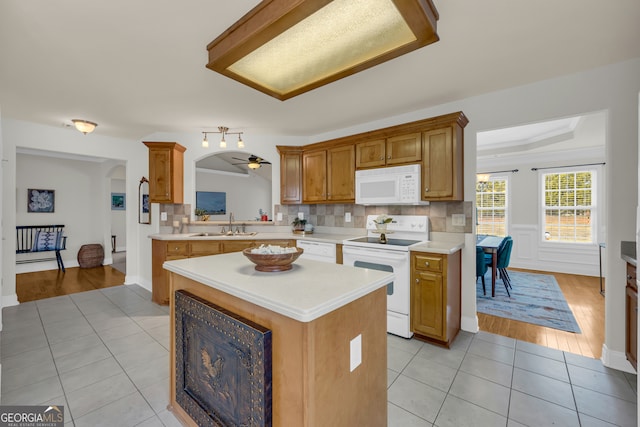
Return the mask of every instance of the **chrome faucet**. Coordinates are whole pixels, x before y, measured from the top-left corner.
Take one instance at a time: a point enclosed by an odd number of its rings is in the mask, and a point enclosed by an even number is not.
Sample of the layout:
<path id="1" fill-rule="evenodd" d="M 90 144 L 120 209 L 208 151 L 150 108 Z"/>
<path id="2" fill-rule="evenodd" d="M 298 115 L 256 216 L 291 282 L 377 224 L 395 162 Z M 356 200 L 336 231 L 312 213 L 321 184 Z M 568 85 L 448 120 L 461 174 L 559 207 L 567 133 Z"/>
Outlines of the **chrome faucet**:
<path id="1" fill-rule="evenodd" d="M 230 211 L 229 220 L 229 232 L 232 233 L 232 223 L 234 219 L 233 217 L 233 213 L 231 212 Z"/>

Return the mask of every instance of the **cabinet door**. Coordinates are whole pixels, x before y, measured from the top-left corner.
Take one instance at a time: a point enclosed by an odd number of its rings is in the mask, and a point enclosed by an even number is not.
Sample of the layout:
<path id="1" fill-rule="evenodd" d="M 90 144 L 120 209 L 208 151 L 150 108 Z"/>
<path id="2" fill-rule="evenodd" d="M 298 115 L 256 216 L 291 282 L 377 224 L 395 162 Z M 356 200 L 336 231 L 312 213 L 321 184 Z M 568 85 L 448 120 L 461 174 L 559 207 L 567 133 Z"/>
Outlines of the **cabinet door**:
<path id="1" fill-rule="evenodd" d="M 376 140 L 368 141 L 356 144 L 356 169 L 365 168 L 378 167 L 385 166 L 386 148 L 386 139 L 378 139 Z"/>
<path id="2" fill-rule="evenodd" d="M 155 203 L 167 203 L 171 202 L 171 154 L 169 150 L 161 150 L 151 149 L 149 153 L 149 168 L 150 180 L 149 193 L 150 202 Z"/>
<path id="3" fill-rule="evenodd" d="M 627 264 L 627 271 L 626 302 L 626 357 L 636 370 L 637 368 L 637 350 L 638 352 L 637 331 L 638 301 L 637 289 L 635 281 L 636 275 L 636 267 L 630 264 Z"/>
<path id="4" fill-rule="evenodd" d="M 183 155 L 186 148 L 177 143 L 167 142 L 143 142 L 149 149 L 149 200 L 153 203 L 172 203 L 179 204 L 183 203 L 183 176 L 184 172 Z"/>
<path id="5" fill-rule="evenodd" d="M 355 147 L 351 145 L 327 150 L 327 172 L 328 180 L 327 184 L 328 188 L 327 197 L 327 201 L 334 201 L 351 202 L 355 201 Z"/>
<path id="6" fill-rule="evenodd" d="M 460 149 L 454 150 L 454 128 L 450 126 L 445 128 L 429 131 L 423 133 L 423 176 L 422 180 L 423 190 L 422 196 L 423 200 L 461 200 L 462 194 L 461 184 L 462 182 L 462 177 L 457 175 L 462 175 L 461 160 L 462 153 Z"/>
<path id="7" fill-rule="evenodd" d="M 281 179 L 281 204 L 298 204 L 302 203 L 302 152 L 285 152 L 281 154 L 281 167 L 280 171 Z"/>
<path id="8" fill-rule="evenodd" d="M 326 172 L 327 166 L 327 154 L 326 150 L 318 150 L 320 151 L 303 152 L 303 202 L 320 202 L 326 200 L 327 186 Z"/>
<path id="9" fill-rule="evenodd" d="M 421 161 L 422 157 L 421 133 L 414 133 L 412 134 L 395 136 L 387 139 L 386 144 L 386 165 L 394 165 L 408 163 L 413 163 Z"/>
<path id="10" fill-rule="evenodd" d="M 435 339 L 441 340 L 445 340 L 443 313 L 443 278 L 442 274 L 414 270 L 411 297 L 411 321 L 412 331 Z"/>

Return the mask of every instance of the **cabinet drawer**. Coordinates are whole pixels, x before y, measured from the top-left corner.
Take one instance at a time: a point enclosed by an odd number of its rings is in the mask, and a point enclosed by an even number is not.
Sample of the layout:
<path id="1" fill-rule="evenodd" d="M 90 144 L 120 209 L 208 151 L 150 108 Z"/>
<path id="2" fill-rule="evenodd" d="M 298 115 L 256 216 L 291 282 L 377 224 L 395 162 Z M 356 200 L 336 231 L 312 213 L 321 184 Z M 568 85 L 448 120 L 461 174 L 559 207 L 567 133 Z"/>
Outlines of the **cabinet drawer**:
<path id="1" fill-rule="evenodd" d="M 221 243 L 218 241 L 212 241 L 194 241 L 190 242 L 191 247 L 190 250 L 190 256 L 195 257 L 211 255 L 220 254 L 221 252 Z"/>
<path id="2" fill-rule="evenodd" d="M 171 242 L 167 243 L 167 256 L 183 256 L 185 257 L 189 255 L 189 243 L 182 241 Z"/>
<path id="3" fill-rule="evenodd" d="M 434 255 L 428 254 L 430 255 L 416 255 L 414 258 L 414 269 L 423 271 L 442 272 L 443 264 L 443 256 Z"/>

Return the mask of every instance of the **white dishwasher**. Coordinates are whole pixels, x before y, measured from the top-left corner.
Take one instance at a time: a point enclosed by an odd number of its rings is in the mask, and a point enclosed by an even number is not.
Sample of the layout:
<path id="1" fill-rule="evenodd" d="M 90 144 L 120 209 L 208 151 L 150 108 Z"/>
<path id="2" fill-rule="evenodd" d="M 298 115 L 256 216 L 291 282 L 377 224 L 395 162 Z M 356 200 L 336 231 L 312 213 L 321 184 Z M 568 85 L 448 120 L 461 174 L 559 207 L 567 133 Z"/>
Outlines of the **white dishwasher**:
<path id="1" fill-rule="evenodd" d="M 300 258 L 321 261 L 336 264 L 336 244 L 334 243 L 321 242 L 305 240 L 297 240 L 296 245 L 304 250 Z"/>

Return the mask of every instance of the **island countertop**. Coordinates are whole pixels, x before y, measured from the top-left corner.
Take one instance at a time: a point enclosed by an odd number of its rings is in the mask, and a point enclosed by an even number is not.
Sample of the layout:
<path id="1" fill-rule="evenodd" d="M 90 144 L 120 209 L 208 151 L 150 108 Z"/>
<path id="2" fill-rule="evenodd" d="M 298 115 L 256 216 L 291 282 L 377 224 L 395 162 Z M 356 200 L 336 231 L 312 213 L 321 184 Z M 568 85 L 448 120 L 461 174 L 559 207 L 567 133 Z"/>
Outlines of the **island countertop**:
<path id="1" fill-rule="evenodd" d="M 165 269 L 293 319 L 303 322 L 310 322 L 384 286 L 395 278 L 394 273 L 359 268 L 304 259 L 298 259 L 291 270 L 280 272 L 259 272 L 251 262 L 240 252 L 170 261 L 166 261 L 163 265 Z"/>

